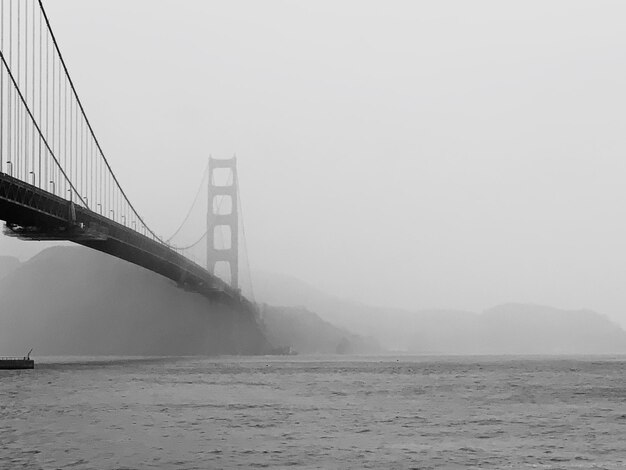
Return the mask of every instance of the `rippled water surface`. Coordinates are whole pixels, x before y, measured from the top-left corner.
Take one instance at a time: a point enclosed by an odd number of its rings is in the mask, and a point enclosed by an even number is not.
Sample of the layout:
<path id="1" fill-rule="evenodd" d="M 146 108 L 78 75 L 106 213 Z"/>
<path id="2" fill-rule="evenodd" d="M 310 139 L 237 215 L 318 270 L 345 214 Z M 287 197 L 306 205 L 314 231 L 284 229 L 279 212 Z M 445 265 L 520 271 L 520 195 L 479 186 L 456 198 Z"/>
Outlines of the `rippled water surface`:
<path id="1" fill-rule="evenodd" d="M 626 358 L 358 358 L 262 358 L 102 360 L 54 359 L 42 360 L 35 371 L 0 371 L 0 468 L 55 469 L 61 468 L 90 469 L 325 468 L 563 468 L 626 468 Z"/>

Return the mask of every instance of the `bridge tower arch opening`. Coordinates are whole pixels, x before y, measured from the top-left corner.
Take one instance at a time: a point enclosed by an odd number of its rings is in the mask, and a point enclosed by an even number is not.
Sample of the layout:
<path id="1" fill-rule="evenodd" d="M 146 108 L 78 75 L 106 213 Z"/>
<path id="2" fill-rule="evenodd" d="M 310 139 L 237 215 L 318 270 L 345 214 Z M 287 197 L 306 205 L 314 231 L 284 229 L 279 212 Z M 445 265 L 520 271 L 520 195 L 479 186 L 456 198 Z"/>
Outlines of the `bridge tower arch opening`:
<path id="1" fill-rule="evenodd" d="M 235 289 L 239 289 L 239 238 L 238 195 L 236 157 L 225 159 L 218 159 L 210 157 L 209 162 L 208 194 L 207 231 L 207 269 L 211 274 L 216 275 L 223 273 L 224 269 L 215 269 L 226 262 L 229 266 L 230 278 L 230 285 Z M 222 246 L 218 246 L 218 235 L 225 233 L 230 236 L 230 241 L 222 241 Z M 230 203 L 222 207 L 223 202 L 229 199 Z M 223 231 L 221 226 L 226 226 L 230 230 Z M 218 175 L 222 177 L 220 182 L 216 179 Z"/>

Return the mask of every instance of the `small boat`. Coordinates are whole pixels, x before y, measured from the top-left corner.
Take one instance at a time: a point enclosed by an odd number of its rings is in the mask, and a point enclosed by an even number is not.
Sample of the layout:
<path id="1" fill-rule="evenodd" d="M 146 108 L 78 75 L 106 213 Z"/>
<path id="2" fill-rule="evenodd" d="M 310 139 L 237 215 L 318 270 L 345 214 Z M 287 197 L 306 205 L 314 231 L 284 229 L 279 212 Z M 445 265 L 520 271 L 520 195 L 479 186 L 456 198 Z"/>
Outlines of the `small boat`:
<path id="1" fill-rule="evenodd" d="M 28 369 L 34 369 L 34 360 L 29 357 L 33 349 L 31 349 L 25 357 L 0 357 L 0 370 L 5 370 Z"/>

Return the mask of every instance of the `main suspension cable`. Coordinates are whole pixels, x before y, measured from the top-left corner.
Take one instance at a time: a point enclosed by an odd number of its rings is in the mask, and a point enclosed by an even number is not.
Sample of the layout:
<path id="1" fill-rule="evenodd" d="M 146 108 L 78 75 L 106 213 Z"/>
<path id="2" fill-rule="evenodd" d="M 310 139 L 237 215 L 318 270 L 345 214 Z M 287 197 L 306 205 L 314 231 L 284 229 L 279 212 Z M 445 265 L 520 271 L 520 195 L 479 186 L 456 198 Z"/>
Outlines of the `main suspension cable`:
<path id="1" fill-rule="evenodd" d="M 177 246 L 176 249 L 179 250 L 187 250 L 195 247 L 196 246 L 207 236 L 208 232 L 209 231 L 205 231 L 204 234 L 201 235 L 201 237 L 191 244 L 186 246 L 180 247 Z"/>
<path id="2" fill-rule="evenodd" d="M 61 166 L 57 158 L 54 154 L 36 121 L 10 69 L 5 59 L 5 57 L 2 51 L 0 51 L 0 59 L 5 68 L 10 79 L 23 105 L 39 135 L 58 167 L 61 173 L 69 184 L 71 188 L 85 207 L 89 207 L 85 202 L 74 186 Z"/>
<path id="3" fill-rule="evenodd" d="M 60 61 L 71 89 L 79 107 L 84 120 L 105 164 L 112 178 L 124 199 L 133 213 L 146 230 L 151 234 L 154 239 L 171 248 L 176 248 L 160 237 L 150 228 L 139 214 L 125 193 L 111 167 L 105 155 L 88 118 L 82 103 L 79 97 L 59 47 L 55 36 L 52 30 L 50 22 L 44 7 L 42 0 L 38 0 L 47 28 Z"/>

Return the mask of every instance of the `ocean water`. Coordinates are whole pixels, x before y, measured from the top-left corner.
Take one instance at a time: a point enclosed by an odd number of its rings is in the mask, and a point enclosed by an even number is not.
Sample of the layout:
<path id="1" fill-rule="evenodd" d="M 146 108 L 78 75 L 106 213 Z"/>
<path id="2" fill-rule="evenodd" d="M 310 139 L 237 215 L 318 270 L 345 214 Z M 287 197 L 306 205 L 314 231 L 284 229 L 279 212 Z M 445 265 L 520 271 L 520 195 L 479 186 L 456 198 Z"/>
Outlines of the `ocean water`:
<path id="1" fill-rule="evenodd" d="M 281 357 L 227 358 L 135 359 L 97 358 L 87 359 L 55 358 L 41 359 L 34 371 L 0 371 L 0 469 L 177 469 L 280 468 L 403 469 L 455 468 L 626 469 L 626 357 L 545 358 L 345 357 Z"/>

